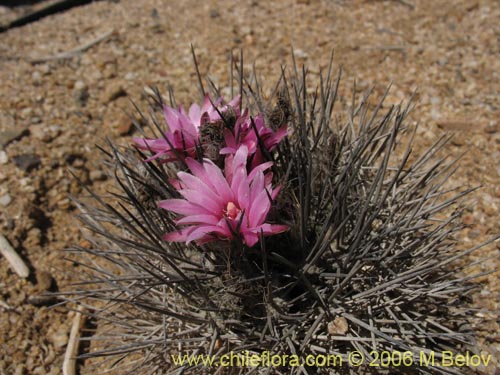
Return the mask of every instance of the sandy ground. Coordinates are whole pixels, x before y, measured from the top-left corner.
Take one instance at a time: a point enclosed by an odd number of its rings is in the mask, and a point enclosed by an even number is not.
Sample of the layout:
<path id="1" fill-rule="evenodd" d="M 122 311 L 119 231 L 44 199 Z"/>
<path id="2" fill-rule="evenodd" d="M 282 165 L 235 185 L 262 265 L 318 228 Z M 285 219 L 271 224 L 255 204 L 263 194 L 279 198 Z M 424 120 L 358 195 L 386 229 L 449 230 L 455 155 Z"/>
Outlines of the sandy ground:
<path id="1" fill-rule="evenodd" d="M 5 259 L 0 259 L 0 374 L 59 374 L 73 314 L 38 296 L 48 290 L 65 290 L 79 268 L 64 261 L 62 250 L 71 244 L 82 242 L 74 207 L 68 197 L 82 192 L 69 173 L 70 168 L 81 179 L 98 190 L 104 190 L 106 183 L 95 146 L 107 137 L 122 143 L 128 143 L 132 125 L 123 111 L 132 111 L 131 99 L 145 110 L 144 86 L 172 84 L 178 101 L 188 105 L 197 94 L 190 48 L 191 42 L 196 49 L 202 72 L 227 81 L 230 50 L 243 48 L 246 62 L 254 62 L 260 76 L 273 81 L 278 77 L 281 65 L 290 65 L 292 45 L 299 63 L 308 65 L 311 74 L 316 76 L 327 64 L 331 49 L 335 50 L 336 65 L 344 67 L 341 96 L 349 97 L 355 80 L 357 91 L 374 87 L 377 96 L 392 82 L 387 105 L 406 100 L 417 90 L 416 105 L 411 120 L 420 124 L 416 144 L 417 149 L 428 145 L 446 131 L 455 135 L 447 150 L 453 155 L 464 154 L 459 171 L 449 183 L 456 185 L 483 187 L 469 199 L 469 209 L 462 219 L 471 226 L 461 236 L 463 246 L 473 246 L 500 232 L 500 76 L 500 8 L 495 0 L 447 1 L 348 1 L 336 0 L 226 1 L 99 1 L 45 18 L 37 22 L 0 34 L 0 228 L 2 233 L 31 268 L 31 276 L 25 280 L 14 273 Z M 477 331 L 481 347 L 500 361 L 500 340 L 498 322 L 500 292 L 498 271 L 480 279 L 481 290 L 475 295 L 474 306 L 487 320 Z M 492 260 L 476 265 L 476 271 L 499 269 L 499 248 L 492 244 L 475 256 L 491 256 Z M 0 8 L 0 22 L 6 22 L 27 9 Z M 61 54 L 97 40 L 101 40 L 84 51 L 66 56 Z M 495 364 L 487 373 L 495 373 Z"/>

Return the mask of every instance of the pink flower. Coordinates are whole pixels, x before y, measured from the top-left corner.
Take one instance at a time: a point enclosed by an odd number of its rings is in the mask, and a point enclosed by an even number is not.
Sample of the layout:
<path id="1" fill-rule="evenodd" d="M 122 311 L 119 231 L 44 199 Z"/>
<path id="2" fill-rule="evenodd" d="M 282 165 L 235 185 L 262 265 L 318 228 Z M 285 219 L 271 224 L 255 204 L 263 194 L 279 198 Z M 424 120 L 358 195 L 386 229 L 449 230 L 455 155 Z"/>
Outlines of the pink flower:
<path id="1" fill-rule="evenodd" d="M 164 107 L 164 115 L 168 127 L 168 131 L 164 133 L 164 137 L 157 139 L 151 139 L 133 138 L 136 147 L 140 149 L 153 152 L 155 154 L 145 161 L 157 159 L 167 162 L 175 160 L 179 157 L 183 158 L 196 156 L 196 146 L 200 144 L 199 137 L 199 130 L 202 125 L 206 123 L 221 120 L 220 113 L 224 113 L 231 106 L 239 117 L 239 96 L 230 101 L 226 106 L 220 107 L 223 98 L 220 98 L 212 104 L 208 95 L 206 95 L 201 109 L 197 104 L 192 104 L 187 114 L 181 105 L 178 110 L 167 106 Z"/>
<path id="2" fill-rule="evenodd" d="M 248 117 L 246 110 L 245 113 L 241 116 L 240 121 L 237 121 L 234 130 L 225 129 L 224 132 L 226 147 L 222 148 L 220 154 L 235 154 L 238 149 L 241 145 L 245 145 L 248 148 L 249 154 L 259 154 L 255 156 L 259 159 L 252 163 L 253 166 L 258 165 L 262 159 L 260 152 L 259 142 L 259 138 L 266 150 L 271 151 L 276 147 L 287 134 L 287 124 L 275 131 L 265 126 L 265 122 L 261 113 L 257 117 L 253 118 L 253 125 L 252 123 L 252 119 Z"/>
<path id="3" fill-rule="evenodd" d="M 211 161 L 205 158 L 202 164 L 189 157 L 186 161 L 192 173 L 178 172 L 181 187 L 179 191 L 184 199 L 170 199 L 159 202 L 159 207 L 184 216 L 176 221 L 177 225 L 186 226 L 176 231 L 165 235 L 166 241 L 187 242 L 195 241 L 200 244 L 224 239 L 231 240 L 238 238 L 248 246 L 253 246 L 258 242 L 261 232 L 267 236 L 287 231 L 288 226 L 265 223 L 272 202 L 279 192 L 279 188 L 272 189 L 271 181 L 272 173 L 263 174 L 273 163 L 268 162 L 260 165 L 248 174 L 246 168 L 248 153 L 248 148 L 244 144 L 237 151 L 226 167 L 231 172 L 229 178 L 225 177 L 222 171 Z"/>

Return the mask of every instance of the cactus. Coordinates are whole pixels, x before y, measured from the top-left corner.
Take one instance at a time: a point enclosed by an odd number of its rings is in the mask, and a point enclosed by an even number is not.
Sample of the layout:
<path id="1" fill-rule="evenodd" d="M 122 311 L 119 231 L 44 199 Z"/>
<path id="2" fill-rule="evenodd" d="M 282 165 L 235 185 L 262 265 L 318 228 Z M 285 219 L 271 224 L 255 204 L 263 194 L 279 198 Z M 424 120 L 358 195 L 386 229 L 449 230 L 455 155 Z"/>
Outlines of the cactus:
<path id="1" fill-rule="evenodd" d="M 405 353 L 408 364 L 391 368 L 389 373 L 470 373 L 468 368 L 419 365 L 419 354 L 447 350 L 457 353 L 476 350 L 473 331 L 468 327 L 472 312 L 467 299 L 474 286 L 462 272 L 468 265 L 465 257 L 483 244 L 467 250 L 457 250 L 456 234 L 462 229 L 460 201 L 474 189 L 450 190 L 444 184 L 456 168 L 456 161 L 442 155 L 448 137 L 442 136 L 427 150 L 416 156 L 411 152 L 416 129 L 404 125 L 412 103 L 384 108 L 385 95 L 372 110 L 368 104 L 369 94 L 353 97 L 350 107 L 344 110 L 343 119 L 333 116 L 341 74 L 333 74 L 332 61 L 315 92 L 311 90 L 307 70 L 298 71 L 295 62 L 291 75 L 284 70 L 267 100 L 257 79 L 246 81 L 241 65 L 231 75 L 239 73 L 240 104 L 234 107 L 249 107 L 249 120 L 258 140 L 255 153 L 263 163 L 273 162 L 265 173 L 281 191 L 271 200 L 264 219 L 283 229 L 264 236 L 264 229 L 253 230 L 255 244 L 238 233 L 239 225 L 225 238 L 213 233 L 194 240 L 167 241 L 164 234 L 186 231 L 178 226 L 179 217 L 157 203 L 181 198 L 176 176 L 183 176 L 205 156 L 213 160 L 214 167 L 224 169 L 224 158 L 211 147 L 196 146 L 196 152 L 182 155 L 167 138 L 158 110 L 165 107 L 160 93 L 151 96 L 151 118 L 141 117 L 169 150 L 169 161 L 161 160 L 146 141 L 139 146 L 119 146 L 110 142 L 101 150 L 110 174 L 114 179 L 113 191 L 102 197 L 88 189 L 89 196 L 78 201 L 81 222 L 90 230 L 89 247 L 73 247 L 73 258 L 86 268 L 82 283 L 67 300 L 82 304 L 97 323 L 97 332 L 91 337 L 92 349 L 81 357 L 103 357 L 102 365 L 121 373 L 161 374 L 242 373 L 310 374 L 379 373 L 390 370 L 365 366 L 374 355 L 384 351 Z M 296 356 L 301 360 L 308 355 L 333 355 L 342 362 L 342 366 L 303 363 L 255 366 L 209 367 L 202 364 L 178 365 L 171 356 L 205 354 L 219 361 L 228 353 L 274 357 L 278 355 Z M 205 141 L 215 132 L 218 144 L 223 141 L 215 126 L 235 128 L 235 108 L 211 105 L 214 120 L 199 132 Z M 286 123 L 288 135 L 268 148 L 255 127 L 258 112 L 271 136 Z M 355 351 L 363 354 L 366 364 L 358 368 L 349 367 L 347 354 Z M 212 84 L 212 97 L 221 96 Z M 200 77 L 200 91 L 206 94 Z"/>

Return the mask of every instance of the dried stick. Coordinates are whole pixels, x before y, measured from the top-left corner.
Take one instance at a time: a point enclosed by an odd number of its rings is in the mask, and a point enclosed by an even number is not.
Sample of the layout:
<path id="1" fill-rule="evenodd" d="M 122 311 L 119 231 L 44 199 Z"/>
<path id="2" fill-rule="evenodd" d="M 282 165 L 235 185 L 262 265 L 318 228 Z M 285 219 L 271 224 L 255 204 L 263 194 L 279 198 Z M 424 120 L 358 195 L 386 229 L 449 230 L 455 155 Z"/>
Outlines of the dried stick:
<path id="1" fill-rule="evenodd" d="M 87 50 L 93 46 L 107 39 L 111 36 L 116 33 L 114 29 L 103 34 L 87 43 L 80 46 L 72 50 L 67 52 L 63 52 L 48 56 L 40 57 L 33 57 L 29 58 L 29 62 L 34 64 L 41 63 L 53 60 L 70 59 L 83 52 Z"/>
<path id="2" fill-rule="evenodd" d="M 0 235 L 0 252 L 6 259 L 14 270 L 19 276 L 23 278 L 27 278 L 30 272 L 28 267 L 19 255 L 18 255 L 14 249 L 3 235 Z"/>
<path id="3" fill-rule="evenodd" d="M 68 343 L 65 354 L 63 364 L 63 375 L 76 375 L 76 357 L 78 353 L 80 330 L 83 324 L 85 319 L 84 315 L 82 315 L 83 307 L 79 305 L 75 316 L 73 322 Z"/>

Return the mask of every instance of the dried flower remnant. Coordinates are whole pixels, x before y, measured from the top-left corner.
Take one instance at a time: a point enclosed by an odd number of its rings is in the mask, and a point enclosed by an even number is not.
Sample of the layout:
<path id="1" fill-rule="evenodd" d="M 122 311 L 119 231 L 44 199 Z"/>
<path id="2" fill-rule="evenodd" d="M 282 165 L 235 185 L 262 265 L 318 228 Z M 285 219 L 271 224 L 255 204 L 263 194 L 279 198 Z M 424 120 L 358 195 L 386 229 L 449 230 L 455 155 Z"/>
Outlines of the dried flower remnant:
<path id="1" fill-rule="evenodd" d="M 178 177 L 180 181 L 181 188 L 179 192 L 185 199 L 170 199 L 159 202 L 160 207 L 184 216 L 176 221 L 177 225 L 187 225 L 179 230 L 165 235 L 165 240 L 188 243 L 195 240 L 198 244 L 221 240 L 233 240 L 238 238 L 246 245 L 251 247 L 257 243 L 261 234 L 268 236 L 286 231 L 288 227 L 284 225 L 265 223 L 267 216 L 271 208 L 271 204 L 279 192 L 279 188 L 272 188 L 271 182 L 272 174 L 263 175 L 265 171 L 273 164 L 269 162 L 262 164 L 248 173 L 246 168 L 248 153 L 246 146 L 241 146 L 227 167 L 231 172 L 228 179 L 223 173 L 211 160 L 206 159 L 201 163 L 189 157 L 186 161 L 192 173 L 179 172 Z"/>

